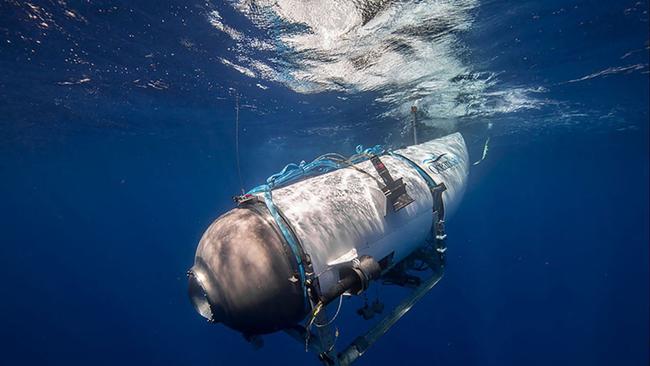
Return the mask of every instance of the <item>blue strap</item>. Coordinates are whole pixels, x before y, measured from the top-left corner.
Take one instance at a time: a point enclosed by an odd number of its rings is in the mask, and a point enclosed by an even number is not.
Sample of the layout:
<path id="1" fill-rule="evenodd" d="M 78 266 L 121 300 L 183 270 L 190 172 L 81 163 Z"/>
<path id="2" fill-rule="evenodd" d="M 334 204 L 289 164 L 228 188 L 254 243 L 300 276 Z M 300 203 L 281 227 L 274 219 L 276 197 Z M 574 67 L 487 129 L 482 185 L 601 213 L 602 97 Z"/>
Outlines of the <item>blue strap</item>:
<path id="1" fill-rule="evenodd" d="M 289 246 L 294 256 L 297 263 L 303 295 L 305 303 L 305 307 L 308 308 L 309 304 L 307 293 L 305 269 L 298 243 L 292 231 L 291 231 L 278 211 L 272 199 L 272 195 L 270 190 L 266 190 L 264 193 L 264 202 L 279 228 L 285 240 Z"/>
<path id="2" fill-rule="evenodd" d="M 430 189 L 433 192 L 437 185 L 431 177 L 419 166 L 416 163 L 402 155 L 394 152 L 389 152 L 390 155 L 396 157 L 401 160 L 405 162 L 415 169 L 422 178 L 423 178 Z"/>
<path id="3" fill-rule="evenodd" d="M 260 185 L 250 190 L 247 194 L 257 194 L 262 193 L 264 198 L 264 202 L 290 248 L 296 260 L 306 308 L 310 304 L 307 293 L 305 267 L 302 259 L 300 246 L 297 239 L 280 213 L 274 203 L 272 197 L 272 190 L 307 176 L 326 173 L 335 170 L 340 169 L 367 159 L 371 155 L 381 155 L 385 150 L 379 145 L 364 149 L 360 144 L 356 148 L 356 154 L 349 158 L 345 164 L 345 157 L 334 154 L 327 154 L 323 155 L 309 163 L 303 161 L 298 164 L 292 163 L 287 165 L 279 172 L 270 176 L 267 180 L 266 184 Z"/>

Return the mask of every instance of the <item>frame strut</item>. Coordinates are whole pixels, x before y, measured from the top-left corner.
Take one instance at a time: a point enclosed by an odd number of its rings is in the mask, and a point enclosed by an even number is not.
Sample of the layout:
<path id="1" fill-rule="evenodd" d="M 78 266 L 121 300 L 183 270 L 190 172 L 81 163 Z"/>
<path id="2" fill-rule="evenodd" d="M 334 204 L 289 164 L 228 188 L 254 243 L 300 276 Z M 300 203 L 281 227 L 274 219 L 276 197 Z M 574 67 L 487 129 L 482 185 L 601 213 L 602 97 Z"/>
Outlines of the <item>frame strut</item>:
<path id="1" fill-rule="evenodd" d="M 441 280 L 442 276 L 442 272 L 435 272 L 427 281 L 423 283 L 417 288 L 385 317 L 364 335 L 357 338 L 343 351 L 338 356 L 340 366 L 348 366 L 366 352 L 369 347 L 373 344 L 382 336 L 387 333 L 389 329 L 409 311 L 413 306 L 417 302 Z"/>

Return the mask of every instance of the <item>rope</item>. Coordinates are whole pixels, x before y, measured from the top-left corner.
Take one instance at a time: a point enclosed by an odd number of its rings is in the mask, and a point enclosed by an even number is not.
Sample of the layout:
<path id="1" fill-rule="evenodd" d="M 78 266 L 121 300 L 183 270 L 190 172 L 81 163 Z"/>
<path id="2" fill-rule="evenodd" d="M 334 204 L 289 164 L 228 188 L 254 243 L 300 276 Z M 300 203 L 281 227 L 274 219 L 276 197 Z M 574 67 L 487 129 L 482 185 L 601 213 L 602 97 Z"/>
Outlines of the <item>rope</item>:
<path id="1" fill-rule="evenodd" d="M 370 148 L 363 149 L 361 145 L 356 146 L 356 153 L 347 159 L 339 154 L 329 153 L 320 156 L 309 163 L 303 161 L 298 164 L 292 163 L 288 164 L 279 172 L 270 176 L 264 184 L 251 189 L 247 194 L 252 194 L 265 192 L 292 182 L 309 175 L 316 174 L 321 174 L 347 167 L 351 167 L 364 173 L 368 174 L 355 167 L 354 164 L 367 160 L 371 155 L 382 155 L 385 151 L 380 145 L 376 145 Z"/>

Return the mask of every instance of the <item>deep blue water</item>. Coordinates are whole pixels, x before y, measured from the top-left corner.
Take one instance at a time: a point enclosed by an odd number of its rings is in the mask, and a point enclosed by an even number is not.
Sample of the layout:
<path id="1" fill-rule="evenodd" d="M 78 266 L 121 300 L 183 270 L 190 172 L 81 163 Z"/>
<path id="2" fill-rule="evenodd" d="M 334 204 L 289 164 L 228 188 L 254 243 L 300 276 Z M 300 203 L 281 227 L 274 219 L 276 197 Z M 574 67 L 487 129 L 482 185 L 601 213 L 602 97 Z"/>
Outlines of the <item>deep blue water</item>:
<path id="1" fill-rule="evenodd" d="M 263 349 L 255 350 L 239 335 L 222 326 L 207 324 L 193 309 L 187 297 L 185 272 L 192 264 L 196 245 L 208 223 L 232 207 L 231 196 L 240 190 L 235 163 L 235 94 L 241 97 L 241 161 L 244 186 L 253 187 L 289 162 L 311 159 L 330 150 L 350 155 L 357 144 L 398 146 L 408 142 L 408 105 L 418 104 L 430 139 L 457 130 L 465 135 L 473 162 L 480 158 L 486 137 L 491 136 L 487 159 L 471 169 L 467 192 L 457 214 L 448 223 L 448 262 L 444 279 L 359 361 L 359 365 L 403 363 L 410 365 L 649 365 L 649 66 L 648 1 L 574 1 L 514 2 L 486 1 L 396 2 L 388 5 L 374 17 L 375 31 L 368 36 L 336 39 L 333 50 L 322 43 L 289 43 L 287 37 L 302 28 L 273 17 L 261 19 L 232 2 L 33 1 L 3 1 L 0 6 L 0 216 L 1 228 L 0 265 L 3 293 L 0 303 L 0 346 L 3 364 L 112 365 L 116 364 L 195 365 L 318 364 L 315 358 L 283 333 L 267 336 Z M 350 339 L 364 324 L 353 314 L 356 303 L 345 301 L 338 323 L 342 339 Z M 346 58 L 358 47 L 373 55 L 373 61 L 351 70 Z M 365 45 L 401 41 L 403 64 L 389 62 L 396 54 Z M 382 18 L 395 6 L 402 6 L 401 26 Z M 335 13 L 311 6 L 319 19 L 337 19 Z M 401 292 L 387 289 L 388 302 L 397 300 Z M 345 61 L 335 68 L 332 54 Z M 437 9 L 433 16 L 422 9 Z"/>

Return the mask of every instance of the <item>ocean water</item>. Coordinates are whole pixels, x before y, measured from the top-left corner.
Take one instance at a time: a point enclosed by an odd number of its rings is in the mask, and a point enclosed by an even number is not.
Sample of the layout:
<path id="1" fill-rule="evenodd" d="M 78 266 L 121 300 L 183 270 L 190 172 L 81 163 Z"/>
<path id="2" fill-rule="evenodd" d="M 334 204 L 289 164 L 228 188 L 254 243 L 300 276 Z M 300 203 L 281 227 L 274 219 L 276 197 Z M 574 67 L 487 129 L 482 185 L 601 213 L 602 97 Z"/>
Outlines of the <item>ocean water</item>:
<path id="1" fill-rule="evenodd" d="M 444 279 L 357 363 L 361 365 L 649 365 L 649 45 L 647 1 L 341 1 L 23 1 L 0 1 L 0 276 L 0 338 L 2 365 L 189 365 L 318 364 L 317 358 L 283 333 L 264 337 L 265 346 L 256 351 L 238 334 L 220 325 L 209 324 L 195 312 L 187 297 L 186 270 L 192 265 L 196 244 L 211 221 L 234 206 L 230 197 L 258 184 L 290 162 L 307 161 L 325 152 L 353 153 L 356 144 L 398 146 L 410 143 L 411 106 L 417 106 L 421 141 L 459 131 L 465 136 L 472 161 L 480 161 L 488 138 L 486 159 L 471 167 L 467 191 L 457 213 L 448 222 L 447 265 Z M 345 300 L 337 322 L 343 346 L 367 325 L 354 314 L 359 300 Z M 239 134 L 242 183 L 236 174 L 236 99 L 239 103 Z M 394 304 L 405 292 L 390 288 L 370 294 Z"/>

